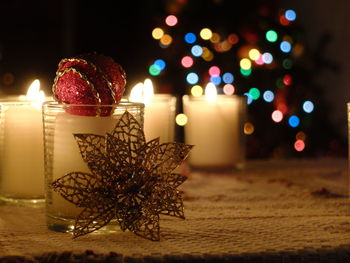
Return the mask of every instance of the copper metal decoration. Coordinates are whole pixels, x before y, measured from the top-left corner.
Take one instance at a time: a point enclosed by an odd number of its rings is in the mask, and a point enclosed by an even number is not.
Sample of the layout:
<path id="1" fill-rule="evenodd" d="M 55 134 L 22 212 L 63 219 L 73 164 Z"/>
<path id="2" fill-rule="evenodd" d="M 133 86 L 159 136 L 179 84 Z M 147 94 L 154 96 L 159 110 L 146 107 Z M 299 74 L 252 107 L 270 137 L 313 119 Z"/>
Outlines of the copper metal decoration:
<path id="1" fill-rule="evenodd" d="M 74 238 L 96 231 L 109 223 L 112 219 L 116 219 L 123 231 L 128 230 L 142 237 L 155 241 L 160 240 L 159 214 L 177 217 L 184 219 L 183 204 L 182 197 L 176 188 L 184 182 L 187 177 L 182 175 L 173 173 L 174 169 L 182 163 L 193 146 L 177 142 L 159 144 L 159 138 L 146 142 L 142 127 L 130 113 L 126 111 L 122 116 L 112 133 L 104 136 L 89 134 L 74 134 L 83 159 L 87 164 L 92 173 L 72 172 L 54 181 L 51 186 L 65 199 L 79 207 L 83 208 L 82 212 L 77 216 L 73 233 Z"/>

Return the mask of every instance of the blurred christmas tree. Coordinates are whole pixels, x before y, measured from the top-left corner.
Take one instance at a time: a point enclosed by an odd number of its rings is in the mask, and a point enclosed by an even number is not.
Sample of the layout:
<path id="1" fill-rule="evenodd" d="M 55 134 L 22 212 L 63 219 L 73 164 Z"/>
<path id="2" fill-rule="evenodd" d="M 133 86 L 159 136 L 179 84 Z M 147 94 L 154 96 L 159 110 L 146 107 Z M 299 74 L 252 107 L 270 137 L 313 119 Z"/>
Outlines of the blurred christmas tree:
<path id="1" fill-rule="evenodd" d="M 204 88 L 209 81 L 216 85 L 219 93 L 247 95 L 249 116 L 244 131 L 247 135 L 247 157 L 276 157 L 307 156 L 344 154 L 344 143 L 337 141 L 335 133 L 329 123 L 327 105 L 323 100 L 322 87 L 315 85 L 313 81 L 315 75 L 326 69 L 338 70 L 331 62 L 320 59 L 327 39 L 320 39 L 320 48 L 314 51 L 309 50 L 304 40 L 305 33 L 297 21 L 297 13 L 291 9 L 278 7 L 274 1 L 233 1 L 216 0 L 210 1 L 198 1 L 175 0 L 162 2 L 152 33 L 155 42 L 161 51 L 149 65 L 149 74 L 155 77 L 160 92 L 170 92 L 178 95 L 189 94 L 196 96 L 202 95 Z"/>

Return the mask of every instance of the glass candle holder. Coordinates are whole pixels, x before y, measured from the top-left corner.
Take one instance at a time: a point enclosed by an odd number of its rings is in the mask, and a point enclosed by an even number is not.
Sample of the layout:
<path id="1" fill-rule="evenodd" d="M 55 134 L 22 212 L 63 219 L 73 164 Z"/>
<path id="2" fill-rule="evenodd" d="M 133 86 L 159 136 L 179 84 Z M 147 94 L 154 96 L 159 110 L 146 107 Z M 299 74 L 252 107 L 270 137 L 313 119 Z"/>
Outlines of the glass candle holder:
<path id="1" fill-rule="evenodd" d="M 42 115 L 41 110 L 41 103 L 39 102 L 20 100 L 17 96 L 16 100 L 13 98 L 0 101 L 0 200 L 5 201 L 6 203 L 30 206 L 36 206 L 44 203 L 44 165 Z"/>
<path id="2" fill-rule="evenodd" d="M 69 173 L 77 171 L 82 172 L 91 173 L 87 165 L 82 158 L 79 148 L 73 134 L 96 134 L 104 136 L 108 132 L 112 131 L 125 111 L 131 113 L 142 126 L 143 124 L 144 108 L 144 104 L 140 103 L 132 103 L 123 101 L 117 105 L 105 105 L 101 106 L 91 105 L 82 105 L 62 104 L 55 102 L 47 102 L 43 104 L 44 141 L 45 157 L 45 173 L 46 195 L 46 216 L 48 228 L 55 231 L 64 232 L 69 232 L 73 230 L 76 217 L 83 210 L 69 202 L 52 190 L 51 185 L 53 181 Z M 104 227 L 101 231 L 117 231 L 118 227 L 112 223 L 108 226 Z M 103 116 L 97 113 L 105 112 L 109 112 Z M 94 113 L 93 116 L 85 116 Z"/>
<path id="3" fill-rule="evenodd" d="M 174 141 L 175 118 L 176 102 L 176 97 L 172 96 L 168 94 L 154 94 L 152 100 L 147 104 L 145 106 L 144 129 L 147 142 L 148 141 L 158 137 L 160 137 L 160 143 Z"/>
<path id="4" fill-rule="evenodd" d="M 188 121 L 185 127 L 185 143 L 195 145 L 190 154 L 189 159 L 190 166 L 194 168 L 203 169 L 224 170 L 234 168 L 240 169 L 244 167 L 245 157 L 245 147 L 244 124 L 246 117 L 246 100 L 245 96 L 236 96 L 218 95 L 215 102 L 207 101 L 204 96 L 198 97 L 194 97 L 185 95 L 183 98 L 184 113 L 188 116 Z"/>

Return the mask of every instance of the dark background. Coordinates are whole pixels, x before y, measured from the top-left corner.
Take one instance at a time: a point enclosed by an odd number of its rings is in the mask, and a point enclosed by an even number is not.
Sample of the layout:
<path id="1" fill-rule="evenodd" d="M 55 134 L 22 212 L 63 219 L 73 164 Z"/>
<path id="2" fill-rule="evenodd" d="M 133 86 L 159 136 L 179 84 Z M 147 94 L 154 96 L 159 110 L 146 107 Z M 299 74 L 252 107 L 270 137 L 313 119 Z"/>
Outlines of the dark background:
<path id="1" fill-rule="evenodd" d="M 346 103 L 349 98 L 350 72 L 349 59 L 350 33 L 346 23 L 348 15 L 346 10 L 350 10 L 350 2 L 345 0 L 333 1 L 319 0 L 304 1 L 300 0 L 266 1 L 258 0 L 246 1 L 212 0 L 166 0 L 144 1 L 90 1 L 82 0 L 36 1 L 2 0 L 0 6 L 0 95 L 24 93 L 34 78 L 40 79 L 42 88 L 49 95 L 58 63 L 61 59 L 83 53 L 95 51 L 110 56 L 123 66 L 127 74 L 127 93 L 133 85 L 149 76 L 148 71 L 149 65 L 164 52 L 151 36 L 152 29 L 163 24 L 165 17 L 173 12 L 181 18 L 177 26 L 177 30 L 194 31 L 205 26 L 228 32 L 235 31 L 254 25 L 258 7 L 264 5 L 270 13 L 265 17 L 270 20 L 282 8 L 292 8 L 297 11 L 298 31 L 306 46 L 306 57 L 303 67 L 305 76 L 309 74 L 312 87 L 313 96 L 321 98 L 309 137 L 315 138 L 308 150 L 298 156 L 316 156 L 320 155 L 339 156 L 347 156 L 347 132 Z M 265 157 L 278 156 L 277 152 L 284 147 L 285 137 L 278 135 L 284 133 L 290 135 L 287 129 L 266 129 L 265 135 L 259 135 L 262 142 L 256 148 L 263 147 L 267 149 L 251 153 L 251 157 Z M 179 81 L 179 69 L 169 67 L 165 80 L 153 78 L 160 91 L 170 91 L 178 96 L 189 92 L 184 81 Z M 168 56 L 176 58 L 178 50 L 169 48 Z M 279 147 L 276 143 L 267 144 L 268 140 L 280 140 Z M 252 108 L 252 115 L 260 110 Z M 308 83 L 301 88 L 308 89 Z"/>

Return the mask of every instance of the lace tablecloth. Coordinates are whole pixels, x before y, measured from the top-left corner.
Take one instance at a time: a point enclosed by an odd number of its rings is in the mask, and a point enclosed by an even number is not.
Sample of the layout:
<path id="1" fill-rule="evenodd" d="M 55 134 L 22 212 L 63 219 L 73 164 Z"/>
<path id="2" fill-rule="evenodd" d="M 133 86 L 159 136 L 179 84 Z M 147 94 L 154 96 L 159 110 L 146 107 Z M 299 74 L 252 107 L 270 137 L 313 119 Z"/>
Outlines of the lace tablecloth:
<path id="1" fill-rule="evenodd" d="M 46 228 L 44 209 L 4 206 L 0 206 L 0 262 L 160 262 L 245 262 L 339 262 L 350 261 L 350 202 L 348 196 L 348 167 L 347 160 L 319 159 L 317 160 L 249 161 L 245 170 L 236 172 L 220 173 L 190 172 L 189 178 L 181 188 L 184 192 L 186 220 L 167 217 L 161 217 L 161 242 L 153 242 L 139 237 L 129 232 L 110 234 L 92 234 L 73 240 L 69 234 L 53 232 Z"/>

